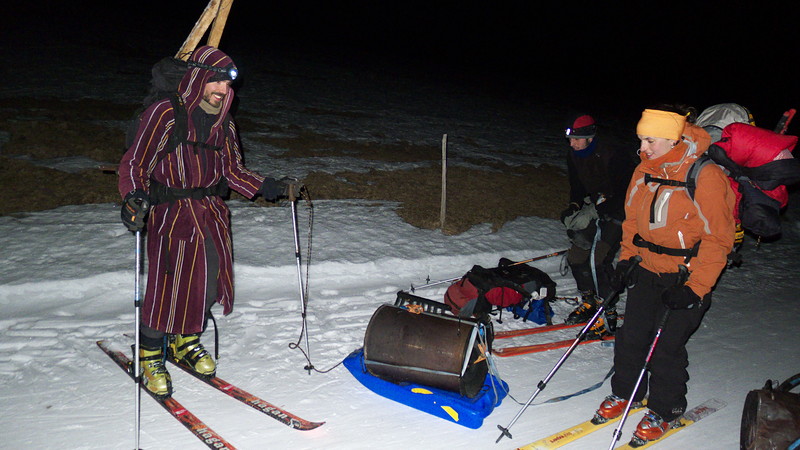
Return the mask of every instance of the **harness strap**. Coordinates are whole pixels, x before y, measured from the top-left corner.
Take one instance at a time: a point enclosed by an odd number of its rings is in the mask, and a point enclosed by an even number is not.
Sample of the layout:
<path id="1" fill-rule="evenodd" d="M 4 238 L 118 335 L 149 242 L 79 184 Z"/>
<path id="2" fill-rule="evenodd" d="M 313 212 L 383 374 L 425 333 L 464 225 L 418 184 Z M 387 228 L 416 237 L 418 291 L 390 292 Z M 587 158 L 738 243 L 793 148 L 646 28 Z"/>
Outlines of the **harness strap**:
<path id="1" fill-rule="evenodd" d="M 185 199 L 189 198 L 197 200 L 207 197 L 227 195 L 229 190 L 227 181 L 224 177 L 216 185 L 209 187 L 202 187 L 185 189 L 168 187 L 151 178 L 150 183 L 150 189 L 149 194 L 152 206 L 164 203 L 172 203 L 181 199 Z"/>
<path id="2" fill-rule="evenodd" d="M 692 247 L 688 249 L 682 249 L 666 247 L 655 244 L 644 239 L 637 233 L 633 238 L 633 244 L 638 247 L 647 249 L 658 254 L 664 254 L 672 256 L 684 256 L 684 262 L 688 264 L 691 259 L 697 255 L 699 251 L 700 241 L 699 241 Z"/>
<path id="3" fill-rule="evenodd" d="M 222 149 L 222 146 L 210 145 L 204 142 L 188 141 L 188 116 L 183 98 L 176 92 L 169 97 L 173 108 L 175 120 L 174 127 L 169 139 L 169 145 L 167 151 L 170 152 L 174 151 L 180 143 L 209 150 L 218 151 Z M 223 130 L 227 134 L 227 118 Z"/>

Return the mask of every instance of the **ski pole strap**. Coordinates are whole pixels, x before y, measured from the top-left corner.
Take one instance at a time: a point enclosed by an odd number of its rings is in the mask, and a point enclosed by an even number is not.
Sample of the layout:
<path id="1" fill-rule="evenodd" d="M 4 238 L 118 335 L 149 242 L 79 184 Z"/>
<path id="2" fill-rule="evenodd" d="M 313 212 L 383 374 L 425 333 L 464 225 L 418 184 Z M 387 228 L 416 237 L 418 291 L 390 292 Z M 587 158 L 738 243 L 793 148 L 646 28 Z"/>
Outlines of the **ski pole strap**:
<path id="1" fill-rule="evenodd" d="M 671 248 L 655 244 L 644 239 L 637 233 L 633 238 L 633 244 L 638 247 L 647 249 L 658 254 L 664 254 L 672 256 L 684 256 L 684 263 L 689 263 L 690 259 L 698 255 L 700 242 L 699 240 L 692 248 L 686 249 Z"/>
<path id="2" fill-rule="evenodd" d="M 614 371 L 614 367 L 612 366 L 603 379 L 597 383 L 593 385 L 578 391 L 571 394 L 555 397 L 548 400 L 542 403 L 543 404 L 553 403 L 563 401 L 571 398 L 577 396 L 593 391 L 601 387 L 607 379 L 608 379 L 613 375 Z"/>

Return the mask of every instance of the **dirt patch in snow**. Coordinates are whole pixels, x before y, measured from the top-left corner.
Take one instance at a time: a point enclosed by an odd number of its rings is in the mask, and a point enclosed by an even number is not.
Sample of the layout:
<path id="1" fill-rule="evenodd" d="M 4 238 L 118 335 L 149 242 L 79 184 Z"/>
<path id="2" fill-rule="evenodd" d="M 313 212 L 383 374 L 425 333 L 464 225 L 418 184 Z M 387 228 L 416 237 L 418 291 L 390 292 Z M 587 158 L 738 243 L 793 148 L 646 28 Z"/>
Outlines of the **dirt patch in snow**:
<path id="1" fill-rule="evenodd" d="M 138 107 L 87 99 L 69 102 L 51 99 L 20 98 L 16 99 L 0 99 L 0 187 L 4 195 L 0 196 L 0 215 L 11 215 L 75 204 L 118 202 L 117 178 L 112 170 L 91 169 L 69 172 L 42 167 L 42 161 L 57 158 L 84 157 L 114 165 L 118 162 L 124 143 L 124 123 Z M 482 168 L 448 167 L 448 198 L 444 233 L 458 234 L 477 224 L 490 222 L 495 230 L 519 216 L 557 217 L 567 200 L 567 181 L 562 171 L 554 167 L 511 166 L 489 161 L 470 161 Z M 399 215 L 411 225 L 429 229 L 440 228 L 440 167 L 435 162 L 428 167 L 409 170 L 327 173 L 316 172 L 308 175 L 304 181 L 312 199 L 366 199 L 400 202 Z M 381 144 L 376 142 L 346 141 L 288 125 L 293 131 L 290 138 L 274 137 L 257 137 L 273 146 L 287 149 L 281 158 L 306 158 L 316 156 L 342 156 L 383 161 L 410 162 L 431 161 L 437 150 L 409 143 Z M 243 130 L 249 130 L 256 122 L 247 118 L 247 112 L 241 110 L 237 118 Z M 259 199 L 256 203 L 263 206 L 274 205 Z M 232 198 L 243 198 L 233 192 Z"/>

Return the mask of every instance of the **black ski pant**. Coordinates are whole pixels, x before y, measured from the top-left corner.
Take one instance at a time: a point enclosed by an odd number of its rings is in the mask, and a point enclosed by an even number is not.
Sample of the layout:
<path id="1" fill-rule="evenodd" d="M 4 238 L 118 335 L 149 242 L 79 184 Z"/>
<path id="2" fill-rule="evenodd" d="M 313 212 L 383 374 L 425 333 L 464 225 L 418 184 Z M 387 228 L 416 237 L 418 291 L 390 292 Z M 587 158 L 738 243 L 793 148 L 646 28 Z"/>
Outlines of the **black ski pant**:
<path id="1" fill-rule="evenodd" d="M 620 246 L 622 235 L 622 228 L 620 222 L 609 220 L 599 220 L 600 234 L 599 238 L 594 244 L 594 267 L 598 285 L 596 288 L 592 271 L 592 249 L 586 245 L 582 245 L 574 241 L 567 255 L 567 261 L 570 267 L 578 289 L 581 292 L 593 291 L 604 298 L 610 294 L 609 277 L 613 270 L 613 263 Z M 592 225 L 591 230 L 597 230 Z"/>
<path id="2" fill-rule="evenodd" d="M 687 405 L 686 396 L 689 377 L 687 369 L 689 363 L 686 343 L 699 326 L 712 301 L 709 293 L 703 300 L 702 306 L 698 308 L 671 311 L 651 358 L 650 363 L 634 396 L 633 401 L 640 401 L 648 394 L 648 407 L 668 422 L 683 414 Z M 615 372 L 611 380 L 612 394 L 626 399 L 630 398 L 661 320 L 667 310 L 660 299 L 663 291 L 677 282 L 678 274 L 656 274 L 638 266 L 634 275 L 635 285 L 628 290 L 624 322 L 616 334 L 614 361 Z"/>

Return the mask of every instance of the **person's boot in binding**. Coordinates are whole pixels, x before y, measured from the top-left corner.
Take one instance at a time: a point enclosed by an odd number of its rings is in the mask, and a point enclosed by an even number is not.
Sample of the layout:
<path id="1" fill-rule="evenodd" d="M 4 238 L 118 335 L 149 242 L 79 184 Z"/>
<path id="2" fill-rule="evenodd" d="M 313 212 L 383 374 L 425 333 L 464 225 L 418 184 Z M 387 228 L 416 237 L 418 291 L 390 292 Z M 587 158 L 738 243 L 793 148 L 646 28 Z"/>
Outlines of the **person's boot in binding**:
<path id="1" fill-rule="evenodd" d="M 200 334 L 195 334 L 181 335 L 180 334 L 170 336 L 168 350 L 170 357 L 184 364 L 200 375 L 207 377 L 214 377 L 216 370 L 216 365 L 214 360 L 200 342 Z"/>
<path id="2" fill-rule="evenodd" d="M 586 322 L 591 318 L 592 318 L 597 311 L 596 297 L 593 291 L 587 291 L 582 293 L 582 303 L 574 310 L 569 314 L 565 321 L 568 324 L 574 324 Z"/>
<path id="3" fill-rule="evenodd" d="M 161 346 L 154 348 L 144 346 L 140 346 L 140 366 L 143 371 L 143 386 L 158 397 L 166 398 L 172 395 L 172 388 L 171 377 L 164 363 L 163 347 Z"/>
<path id="4" fill-rule="evenodd" d="M 639 446 L 644 445 L 645 443 L 659 439 L 668 431 L 672 428 L 681 426 L 679 418 L 671 421 L 666 421 L 658 414 L 649 410 L 641 420 L 633 434 L 632 442 Z"/>
<path id="5" fill-rule="evenodd" d="M 625 409 L 629 401 L 616 395 L 609 395 L 604 399 L 591 421 L 595 424 L 601 424 L 621 416 Z M 642 406 L 642 402 L 635 402 L 630 406 L 633 408 L 637 408 Z"/>

